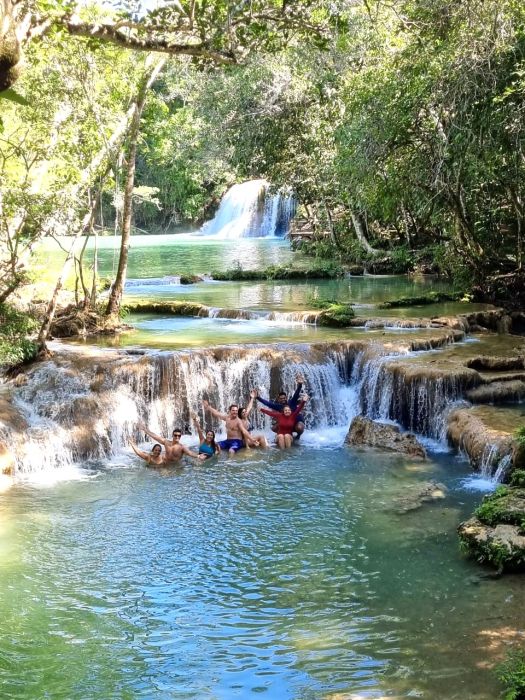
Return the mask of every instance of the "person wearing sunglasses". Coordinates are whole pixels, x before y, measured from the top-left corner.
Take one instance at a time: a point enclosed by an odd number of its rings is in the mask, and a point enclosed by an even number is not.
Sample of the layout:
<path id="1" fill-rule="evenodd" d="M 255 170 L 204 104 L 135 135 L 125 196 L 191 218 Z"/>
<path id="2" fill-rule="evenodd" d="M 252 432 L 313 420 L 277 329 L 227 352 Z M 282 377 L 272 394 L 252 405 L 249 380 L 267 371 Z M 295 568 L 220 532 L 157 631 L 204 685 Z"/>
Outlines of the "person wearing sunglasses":
<path id="1" fill-rule="evenodd" d="M 140 423 L 139 428 L 145 432 L 150 437 L 165 447 L 165 462 L 171 464 L 179 462 L 185 454 L 186 455 L 195 458 L 199 457 L 198 453 L 194 452 L 180 442 L 182 435 L 182 430 L 179 428 L 175 428 L 172 433 L 172 439 L 170 440 L 163 438 L 149 430 L 144 424 Z"/>

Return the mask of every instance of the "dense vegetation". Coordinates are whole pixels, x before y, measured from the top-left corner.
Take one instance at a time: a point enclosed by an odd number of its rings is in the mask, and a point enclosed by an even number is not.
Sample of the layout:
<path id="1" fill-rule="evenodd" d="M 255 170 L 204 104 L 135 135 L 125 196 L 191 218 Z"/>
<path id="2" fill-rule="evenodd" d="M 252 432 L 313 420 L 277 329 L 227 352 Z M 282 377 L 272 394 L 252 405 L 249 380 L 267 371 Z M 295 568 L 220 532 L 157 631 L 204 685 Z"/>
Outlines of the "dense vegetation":
<path id="1" fill-rule="evenodd" d="M 99 227 L 114 227 L 122 234 L 121 262 L 106 313 L 119 313 L 131 225 L 153 232 L 207 218 L 230 183 L 253 177 L 266 177 L 274 186 L 292 188 L 298 200 L 300 216 L 308 219 L 316 234 L 308 252 L 339 263 L 360 263 L 376 271 L 432 270 L 448 276 L 461 288 L 494 297 L 522 298 L 522 239 L 525 222 L 525 7 L 514 0 L 419 0 L 283 3 L 271 0 L 237 4 L 183 0 L 141 15 L 123 1 L 114 11 L 96 3 L 76 7 L 62 0 L 53 4 L 30 0 L 24 4 L 7 2 L 2 5 L 0 100 L 1 110 L 0 159 L 0 303 L 13 302 L 31 277 L 32 246 L 43 236 L 61 233 L 78 237 Z M 78 304 L 96 306 L 96 279 L 78 279 Z M 39 337 L 44 343 L 56 303 L 55 296 Z M 81 260 L 71 252 L 68 263 L 82 270 Z"/>

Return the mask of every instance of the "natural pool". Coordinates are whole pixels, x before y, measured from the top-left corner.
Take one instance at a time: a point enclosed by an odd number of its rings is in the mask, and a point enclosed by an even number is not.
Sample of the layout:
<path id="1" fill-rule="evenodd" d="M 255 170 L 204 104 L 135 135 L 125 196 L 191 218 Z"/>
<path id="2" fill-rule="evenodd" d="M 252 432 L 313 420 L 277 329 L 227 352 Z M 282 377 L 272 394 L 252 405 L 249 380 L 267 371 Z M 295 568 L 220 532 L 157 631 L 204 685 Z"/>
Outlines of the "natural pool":
<path id="1" fill-rule="evenodd" d="M 83 478 L 46 484 L 18 486 L 0 501 L 1 601 L 0 680 L 3 698 L 186 698 L 221 699 L 254 697 L 306 699 L 405 697 L 492 700 L 500 690 L 489 668 L 514 630 L 523 628 L 522 579 L 514 576 L 495 581 L 459 553 L 455 528 L 480 498 L 460 485 L 467 465 L 439 453 L 429 463 L 417 463 L 395 456 L 365 454 L 328 444 L 316 449 L 317 436 L 311 434 L 305 443 L 287 453 L 241 454 L 232 460 L 161 471 L 149 470 L 129 457 L 82 472 Z M 449 488 L 446 499 L 403 514 L 396 512 L 408 494 L 430 479 Z"/>
<path id="2" fill-rule="evenodd" d="M 285 454 L 276 451 L 242 454 L 233 459 L 154 472 L 127 454 L 65 473 L 48 471 L 0 496 L 0 591 L 0 678 L 2 697 L 24 699 L 159 698 L 221 700 L 256 697 L 297 700 L 345 700 L 422 697 L 431 700 L 493 700 L 501 690 L 490 668 L 525 628 L 522 579 L 513 575 L 497 580 L 459 553 L 456 527 L 480 501 L 481 493 L 471 486 L 469 465 L 446 452 L 433 452 L 428 463 L 377 453 L 362 453 L 340 446 L 347 425 L 307 431 L 299 446 Z M 231 267 L 237 256 L 245 268 L 285 262 L 292 254 L 282 241 L 214 242 L 170 236 L 133 240 L 126 298 L 168 299 L 187 298 L 215 307 L 292 311 L 304 308 L 311 297 L 334 298 L 365 305 L 446 286 L 431 279 L 416 281 L 403 277 L 369 277 L 299 283 L 202 283 L 183 287 L 165 277 Z M 220 344 L 308 342 L 354 337 L 380 340 L 409 331 L 316 328 L 297 324 L 132 314 L 128 318 L 137 329 L 117 342 L 154 348 L 205 347 Z M 446 498 L 403 513 L 408 497 L 431 480 L 447 486 Z M 441 305 L 431 308 L 384 311 L 385 316 L 424 316 L 468 311 L 473 306 Z M 110 274 L 115 257 L 108 239 L 101 239 L 101 275 Z M 443 352 L 461 360 L 472 352 L 466 343 Z M 58 259 L 48 252 L 41 260 L 48 265 Z"/>

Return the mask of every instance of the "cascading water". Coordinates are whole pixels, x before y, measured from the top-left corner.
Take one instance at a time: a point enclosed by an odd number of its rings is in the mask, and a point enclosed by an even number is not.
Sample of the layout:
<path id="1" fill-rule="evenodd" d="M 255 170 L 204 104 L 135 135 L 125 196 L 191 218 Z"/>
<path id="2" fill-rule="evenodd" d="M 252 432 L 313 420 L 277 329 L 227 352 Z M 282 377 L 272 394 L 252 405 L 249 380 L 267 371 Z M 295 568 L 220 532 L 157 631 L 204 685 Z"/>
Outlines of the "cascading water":
<path id="1" fill-rule="evenodd" d="M 218 239 L 235 239 L 253 237 L 284 237 L 288 231 L 289 224 L 295 213 L 296 204 L 295 199 L 290 193 L 280 192 L 270 195 L 269 184 L 266 180 L 260 179 L 233 185 L 223 197 L 214 219 L 203 225 L 199 235 L 209 236 Z"/>
<path id="2" fill-rule="evenodd" d="M 446 415 L 454 403 L 459 401 L 471 382 L 471 375 L 449 376 L 432 372 L 417 363 L 406 363 L 409 346 L 386 346 L 356 340 L 305 345 L 261 346 L 229 346 L 178 352 L 144 352 L 138 355 L 110 351 L 91 354 L 85 349 L 60 350 L 53 360 L 41 363 L 28 373 L 27 383 L 13 390 L 13 402 L 29 426 L 23 435 L 4 426 L 0 430 L 0 437 L 15 454 L 18 472 L 33 472 L 66 466 L 78 461 L 114 457 L 127 447 L 130 437 L 142 439 L 136 428 L 141 420 L 157 433 L 168 436 L 174 428 L 190 426 L 191 411 L 198 411 L 202 422 L 220 432 L 224 426 L 202 410 L 203 398 L 224 413 L 231 402 L 247 403 L 251 389 L 256 388 L 263 397 L 274 396 L 281 387 L 289 394 L 294 392 L 296 376 L 301 373 L 306 379 L 306 390 L 311 397 L 306 413 L 307 432 L 305 438 L 316 444 L 323 440 L 341 444 L 351 421 L 357 415 L 394 422 L 421 435 L 445 442 Z M 255 410 L 250 419 L 255 428 L 269 432 L 269 418 Z"/>
<path id="3" fill-rule="evenodd" d="M 307 425 L 312 429 L 341 426 L 341 438 L 356 410 L 347 389 L 354 352 L 352 345 L 342 343 L 334 345 L 270 347 L 230 347 L 184 352 L 152 353 L 136 356 L 107 352 L 87 361 L 80 350 L 73 350 L 41 364 L 31 372 L 26 386 L 16 388 L 14 402 L 30 426 L 22 441 L 14 431 L 0 430 L 1 436 L 13 448 L 19 472 L 34 472 L 53 467 L 63 467 L 80 460 L 111 458 L 127 447 L 130 437 L 136 437 L 138 421 L 146 422 L 154 432 L 169 436 L 175 427 L 190 426 L 190 411 L 198 411 L 203 422 L 221 431 L 222 425 L 203 413 L 202 402 L 204 398 L 223 412 L 231 402 L 247 403 L 251 389 L 256 387 L 264 397 L 275 395 L 280 388 L 293 393 L 297 374 L 305 374 L 307 382 L 306 389 L 312 394 L 307 413 Z M 270 419 L 255 410 L 251 419 L 255 427 L 269 431 Z"/>

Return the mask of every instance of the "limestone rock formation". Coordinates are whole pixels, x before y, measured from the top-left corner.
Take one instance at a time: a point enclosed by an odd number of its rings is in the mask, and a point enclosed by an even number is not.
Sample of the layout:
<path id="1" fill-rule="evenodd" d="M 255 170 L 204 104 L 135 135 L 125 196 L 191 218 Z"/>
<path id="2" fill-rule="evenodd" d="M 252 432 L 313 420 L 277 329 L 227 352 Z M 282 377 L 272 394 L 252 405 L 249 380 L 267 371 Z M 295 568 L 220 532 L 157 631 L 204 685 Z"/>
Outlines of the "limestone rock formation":
<path id="1" fill-rule="evenodd" d="M 491 455 L 491 461 L 495 464 L 500 462 L 502 458 L 509 454 L 514 462 L 515 445 L 511 435 L 507 432 L 500 431 L 489 428 L 481 419 L 468 409 L 464 408 L 452 411 L 448 417 L 447 436 L 450 443 L 459 450 L 466 452 L 472 465 L 476 468 L 480 468 L 490 449 Z"/>
<path id="2" fill-rule="evenodd" d="M 414 457 L 425 459 L 426 453 L 423 447 L 411 433 L 402 433 L 398 427 L 393 425 L 375 422 L 362 416 L 358 416 L 353 420 L 345 440 L 346 444 L 373 447 L 381 449 L 404 453 Z"/>
<path id="3" fill-rule="evenodd" d="M 495 493 L 485 497 L 483 503 L 476 511 L 473 517 L 461 524 L 458 529 L 460 539 L 465 549 L 480 562 L 489 564 L 495 567 L 500 571 L 525 571 L 525 489 L 519 488 L 500 487 Z"/>

